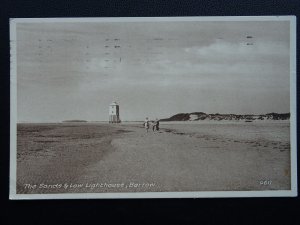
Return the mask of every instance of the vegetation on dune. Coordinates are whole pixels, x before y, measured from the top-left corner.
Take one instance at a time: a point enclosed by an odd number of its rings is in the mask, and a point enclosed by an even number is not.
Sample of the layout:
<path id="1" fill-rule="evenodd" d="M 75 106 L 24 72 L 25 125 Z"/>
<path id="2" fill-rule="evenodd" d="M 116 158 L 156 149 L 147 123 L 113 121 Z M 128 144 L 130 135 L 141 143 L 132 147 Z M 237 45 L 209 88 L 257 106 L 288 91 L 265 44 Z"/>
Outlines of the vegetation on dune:
<path id="1" fill-rule="evenodd" d="M 247 115 L 226 114 L 218 114 L 220 113 L 212 114 L 208 114 L 201 112 L 195 112 L 191 113 L 179 113 L 170 117 L 170 118 L 161 119 L 160 121 L 188 121 L 209 120 L 218 120 L 216 121 L 225 120 L 244 120 L 248 121 L 259 120 L 289 120 L 290 118 L 290 113 L 271 113 L 256 115 L 251 115 L 253 114 Z"/>

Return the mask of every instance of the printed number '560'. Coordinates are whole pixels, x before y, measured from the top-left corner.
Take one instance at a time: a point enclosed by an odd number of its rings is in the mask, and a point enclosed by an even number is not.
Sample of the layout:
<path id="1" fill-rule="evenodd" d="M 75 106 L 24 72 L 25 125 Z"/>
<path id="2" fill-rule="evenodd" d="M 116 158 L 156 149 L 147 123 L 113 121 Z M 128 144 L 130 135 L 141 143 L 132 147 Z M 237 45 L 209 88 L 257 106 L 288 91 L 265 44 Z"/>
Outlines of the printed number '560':
<path id="1" fill-rule="evenodd" d="M 270 180 L 261 180 L 260 183 L 260 185 L 271 185 L 272 183 L 272 181 Z"/>

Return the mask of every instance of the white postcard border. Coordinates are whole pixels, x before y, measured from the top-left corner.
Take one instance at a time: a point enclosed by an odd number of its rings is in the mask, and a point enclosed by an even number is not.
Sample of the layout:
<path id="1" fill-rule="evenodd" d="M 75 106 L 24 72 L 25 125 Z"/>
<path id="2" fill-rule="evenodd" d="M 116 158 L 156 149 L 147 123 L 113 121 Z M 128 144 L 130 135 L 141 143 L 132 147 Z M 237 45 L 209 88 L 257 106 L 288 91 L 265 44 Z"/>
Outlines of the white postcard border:
<path id="1" fill-rule="evenodd" d="M 86 18 L 14 18 L 10 19 L 10 53 L 11 57 L 10 82 L 10 168 L 9 199 L 115 199 L 120 198 L 124 199 L 133 198 L 211 198 L 246 197 L 293 197 L 297 196 L 297 134 L 296 93 L 296 16 L 239 16 L 237 17 L 124 17 Z M 17 126 L 17 64 L 16 27 L 17 23 L 53 23 L 68 22 L 72 23 L 89 22 L 161 22 L 164 21 L 251 21 L 290 21 L 290 111 L 291 115 L 290 119 L 291 143 L 291 190 L 261 191 L 210 191 L 188 192 L 146 192 L 124 193 L 74 193 L 52 194 L 16 194 L 16 178 L 17 146 L 16 142 Z"/>

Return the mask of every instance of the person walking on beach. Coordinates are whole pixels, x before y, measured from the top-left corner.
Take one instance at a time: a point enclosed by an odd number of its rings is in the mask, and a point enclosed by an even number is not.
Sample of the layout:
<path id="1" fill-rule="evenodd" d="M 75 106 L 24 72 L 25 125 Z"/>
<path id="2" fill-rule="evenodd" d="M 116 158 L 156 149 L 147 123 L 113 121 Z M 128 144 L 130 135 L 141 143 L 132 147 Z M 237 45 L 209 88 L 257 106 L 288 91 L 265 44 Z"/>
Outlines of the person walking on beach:
<path id="1" fill-rule="evenodd" d="M 152 132 L 157 131 L 159 130 L 159 121 L 156 117 L 156 119 L 153 123 L 152 129 L 154 131 Z"/>
<path id="2" fill-rule="evenodd" d="M 156 130 L 159 131 L 159 121 L 156 117 Z"/>
<path id="3" fill-rule="evenodd" d="M 144 122 L 144 126 L 146 130 L 147 133 L 149 129 L 149 122 L 148 117 L 147 117 Z"/>

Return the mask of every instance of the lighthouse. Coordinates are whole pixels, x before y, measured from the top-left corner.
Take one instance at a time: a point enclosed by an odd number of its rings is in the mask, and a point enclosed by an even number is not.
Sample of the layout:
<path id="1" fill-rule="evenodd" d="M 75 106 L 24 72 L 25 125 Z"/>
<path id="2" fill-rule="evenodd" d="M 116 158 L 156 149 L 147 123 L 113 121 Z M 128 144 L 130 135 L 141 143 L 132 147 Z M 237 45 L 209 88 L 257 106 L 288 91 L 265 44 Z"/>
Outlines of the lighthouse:
<path id="1" fill-rule="evenodd" d="M 120 120 L 119 110 L 119 106 L 116 102 L 112 102 L 109 106 L 109 123 L 118 123 L 122 122 Z"/>

